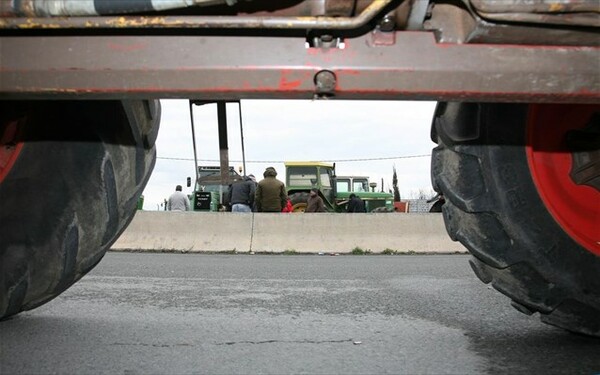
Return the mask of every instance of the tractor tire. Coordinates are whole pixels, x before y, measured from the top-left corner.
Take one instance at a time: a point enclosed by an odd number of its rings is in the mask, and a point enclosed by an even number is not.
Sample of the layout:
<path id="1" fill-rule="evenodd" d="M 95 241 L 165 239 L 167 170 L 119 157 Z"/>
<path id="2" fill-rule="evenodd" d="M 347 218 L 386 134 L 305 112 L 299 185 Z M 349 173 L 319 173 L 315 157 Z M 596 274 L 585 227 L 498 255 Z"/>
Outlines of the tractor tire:
<path id="1" fill-rule="evenodd" d="M 574 132 L 585 132 L 597 125 L 599 106 L 583 105 L 534 105 L 455 103 L 439 103 L 434 117 L 432 135 L 437 138 L 438 147 L 434 149 L 432 159 L 432 178 L 435 190 L 443 194 L 446 200 L 443 211 L 446 228 L 451 238 L 462 243 L 473 255 L 470 264 L 478 277 L 512 299 L 512 306 L 526 314 L 539 313 L 542 321 L 570 331 L 600 337 L 600 189 L 597 175 L 594 183 L 574 183 L 571 168 L 572 161 L 581 156 L 589 162 L 588 167 L 599 162 L 598 133 L 586 135 L 588 139 L 596 137 L 595 146 L 584 149 L 567 148 L 565 138 Z M 541 160 L 546 157 L 561 158 L 562 162 Z"/>
<path id="2" fill-rule="evenodd" d="M 377 207 L 370 212 L 373 213 L 392 213 L 395 211 L 391 208 L 385 207 Z"/>
<path id="3" fill-rule="evenodd" d="M 160 106 L 159 101 L 33 101 L 29 102 L 0 102 L 0 197 L 0 275 L 0 319 L 37 307 L 56 297 L 92 269 L 124 230 L 135 214 L 138 200 L 149 178 L 156 159 L 155 142 L 159 126 Z"/>
<path id="4" fill-rule="evenodd" d="M 309 193 L 305 192 L 297 192 L 289 196 L 291 202 L 293 207 L 292 212 L 299 213 L 303 213 L 306 209 L 309 196 Z"/>

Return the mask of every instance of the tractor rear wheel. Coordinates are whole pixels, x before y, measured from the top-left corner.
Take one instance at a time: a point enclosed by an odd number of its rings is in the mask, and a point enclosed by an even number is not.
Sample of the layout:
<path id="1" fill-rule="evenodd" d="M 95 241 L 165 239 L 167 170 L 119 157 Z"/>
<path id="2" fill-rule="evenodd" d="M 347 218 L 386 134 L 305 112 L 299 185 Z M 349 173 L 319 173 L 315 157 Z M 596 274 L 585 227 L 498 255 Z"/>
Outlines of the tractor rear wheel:
<path id="1" fill-rule="evenodd" d="M 289 196 L 291 202 L 293 207 L 292 212 L 301 213 L 305 212 L 306 209 L 309 196 L 309 193 L 305 192 L 297 192 Z"/>
<path id="2" fill-rule="evenodd" d="M 34 101 L 30 102 L 0 102 L 0 197 L 0 275 L 0 319 L 34 308 L 54 298 L 92 269 L 96 265 L 132 219 L 137 207 L 137 202 L 154 166 L 156 155 L 154 146 L 158 130 L 160 107 L 158 101 Z"/>
<path id="3" fill-rule="evenodd" d="M 372 210 L 371 213 L 393 213 L 394 211 L 394 209 L 393 208 L 389 208 L 384 206 L 380 207 L 378 207 Z"/>
<path id="4" fill-rule="evenodd" d="M 599 172 L 600 158 L 598 105 L 533 105 L 454 103 L 440 103 L 436 110 L 432 132 L 438 143 L 432 158 L 433 187 L 447 199 L 443 209 L 446 228 L 452 239 L 460 241 L 472 254 L 471 266 L 480 279 L 511 298 L 514 307 L 527 314 L 539 312 L 542 321 L 575 332 L 596 336 L 600 336 L 600 179 Z"/>

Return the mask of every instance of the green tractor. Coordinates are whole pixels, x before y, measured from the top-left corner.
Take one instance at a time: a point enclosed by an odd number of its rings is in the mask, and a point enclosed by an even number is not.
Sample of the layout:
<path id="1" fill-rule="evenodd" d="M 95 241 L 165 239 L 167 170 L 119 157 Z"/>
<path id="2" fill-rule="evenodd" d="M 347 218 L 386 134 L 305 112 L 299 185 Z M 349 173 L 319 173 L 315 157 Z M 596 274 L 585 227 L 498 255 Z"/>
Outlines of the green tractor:
<path id="1" fill-rule="evenodd" d="M 220 166 L 198 166 L 198 178 L 196 182 L 195 187 L 190 199 L 191 206 L 193 211 L 221 211 L 225 210 L 229 202 L 228 189 L 228 185 L 243 178 L 233 167 L 229 167 L 227 184 L 222 185 L 220 170 Z M 188 176 L 188 187 L 191 187 L 191 178 Z"/>
<path id="2" fill-rule="evenodd" d="M 350 194 L 354 193 L 364 201 L 368 212 L 393 212 L 393 195 L 388 193 L 369 191 L 369 186 L 374 190 L 375 184 L 369 184 L 368 177 L 349 176 L 337 177 L 335 173 L 335 164 L 331 164 L 319 162 L 285 162 L 287 194 L 292 202 L 294 212 L 304 212 L 309 195 L 310 190 L 314 187 L 318 188 L 319 194 L 323 200 L 328 212 L 345 212 Z"/>

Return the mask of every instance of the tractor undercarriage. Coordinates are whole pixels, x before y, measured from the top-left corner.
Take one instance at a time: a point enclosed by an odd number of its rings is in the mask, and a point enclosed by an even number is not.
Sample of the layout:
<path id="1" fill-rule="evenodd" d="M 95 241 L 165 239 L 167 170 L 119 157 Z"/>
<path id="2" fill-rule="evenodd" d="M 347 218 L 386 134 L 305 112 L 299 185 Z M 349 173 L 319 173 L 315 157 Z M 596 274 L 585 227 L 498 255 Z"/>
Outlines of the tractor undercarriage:
<path id="1" fill-rule="evenodd" d="M 10 198 L 0 200 L 1 260 L 0 317 L 6 317 L 49 301 L 91 269 L 133 218 L 133 203 L 141 192 L 153 167 L 161 97 L 208 101 L 228 101 L 246 99 L 319 99 L 434 100 L 440 102 L 432 125 L 432 140 L 438 144 L 432 156 L 432 183 L 446 199 L 443 213 L 449 235 L 464 244 L 473 255 L 472 267 L 479 278 L 509 296 L 520 311 L 541 314 L 542 320 L 575 332 L 600 336 L 600 219 L 598 116 L 600 101 L 600 10 L 595 0 L 363 0 L 249 1 L 227 0 L 54 0 L 0 0 L 0 141 L 0 195 Z M 52 165 L 65 162 L 72 174 L 52 175 L 43 209 L 52 214 L 57 224 L 48 228 L 41 219 L 28 231 L 14 229 L 41 206 L 22 211 Z M 90 212 L 84 199 L 56 199 L 83 190 L 99 197 L 101 203 Z M 554 202 L 564 197 L 586 208 L 566 211 Z M 82 246 L 84 236 L 98 225 L 107 229 Z M 557 155 L 548 168 L 543 153 Z M 584 133 L 584 142 L 573 141 L 573 134 Z M 558 192 L 547 185 L 561 186 Z"/>

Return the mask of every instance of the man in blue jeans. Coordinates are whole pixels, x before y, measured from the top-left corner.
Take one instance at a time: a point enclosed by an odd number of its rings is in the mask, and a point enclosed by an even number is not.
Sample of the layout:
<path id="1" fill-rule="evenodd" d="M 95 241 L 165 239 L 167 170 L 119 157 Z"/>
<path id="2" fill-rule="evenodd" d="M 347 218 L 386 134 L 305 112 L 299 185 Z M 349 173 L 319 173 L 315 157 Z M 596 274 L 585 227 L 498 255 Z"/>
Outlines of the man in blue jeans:
<path id="1" fill-rule="evenodd" d="M 229 188 L 229 192 L 230 202 L 232 208 L 232 212 L 252 212 L 252 208 L 254 204 L 254 201 L 256 185 L 252 179 L 248 176 L 243 179 L 244 180 L 234 182 Z"/>

